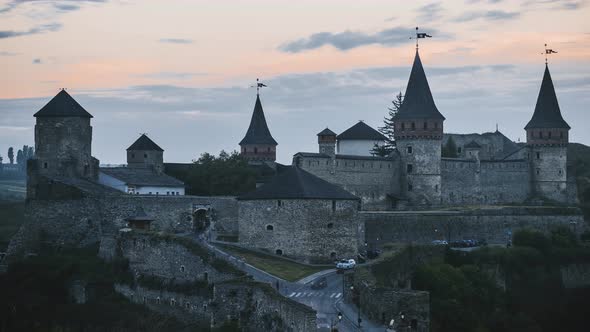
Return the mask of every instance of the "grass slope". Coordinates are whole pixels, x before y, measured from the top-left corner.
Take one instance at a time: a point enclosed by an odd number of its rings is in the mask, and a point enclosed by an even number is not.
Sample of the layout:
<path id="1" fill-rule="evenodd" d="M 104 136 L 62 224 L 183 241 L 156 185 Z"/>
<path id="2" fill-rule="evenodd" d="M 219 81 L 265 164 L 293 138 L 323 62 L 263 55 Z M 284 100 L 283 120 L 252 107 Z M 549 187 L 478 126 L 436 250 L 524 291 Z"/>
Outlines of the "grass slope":
<path id="1" fill-rule="evenodd" d="M 0 202 L 0 252 L 4 252 L 7 247 L 11 237 L 17 232 L 20 226 L 24 220 L 24 202 Z"/>

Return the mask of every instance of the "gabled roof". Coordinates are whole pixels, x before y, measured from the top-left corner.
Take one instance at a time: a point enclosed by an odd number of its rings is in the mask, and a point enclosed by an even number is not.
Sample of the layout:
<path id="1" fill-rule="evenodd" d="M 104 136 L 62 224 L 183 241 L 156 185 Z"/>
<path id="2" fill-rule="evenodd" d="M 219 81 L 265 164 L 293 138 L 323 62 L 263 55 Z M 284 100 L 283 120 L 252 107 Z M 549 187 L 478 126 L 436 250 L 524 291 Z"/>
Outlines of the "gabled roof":
<path id="1" fill-rule="evenodd" d="M 570 129 L 570 126 L 566 123 L 561 114 L 553 84 L 549 70 L 547 65 L 546 65 L 543 78 L 534 113 L 531 119 L 525 127 L 525 129 L 536 128 L 565 128 Z"/>
<path id="2" fill-rule="evenodd" d="M 481 145 L 480 145 L 476 142 L 472 140 L 472 141 L 464 146 L 464 148 L 480 149 L 481 147 Z"/>
<path id="3" fill-rule="evenodd" d="M 434 102 L 431 92 L 420 58 L 418 51 L 416 51 L 415 57 L 405 94 L 403 101 L 396 115 L 396 119 L 433 119 L 444 120 L 445 118 L 438 110 Z"/>
<path id="4" fill-rule="evenodd" d="M 385 140 L 388 139 L 382 134 L 378 131 L 369 126 L 362 121 L 360 121 L 354 125 L 337 136 L 338 140 Z"/>
<path id="5" fill-rule="evenodd" d="M 356 200 L 360 199 L 338 186 L 328 182 L 305 171 L 296 166 L 292 166 L 266 184 L 251 192 L 238 197 L 239 200 L 281 199 L 315 199 L 338 200 Z"/>
<path id="6" fill-rule="evenodd" d="M 326 128 L 316 135 L 319 136 L 336 136 L 336 132 L 335 134 L 333 131 L 326 127 Z"/>
<path id="7" fill-rule="evenodd" d="M 142 134 L 132 145 L 127 148 L 127 150 L 139 150 L 158 151 L 165 151 L 154 142 L 145 134 Z"/>
<path id="8" fill-rule="evenodd" d="M 257 96 L 254 109 L 250 123 L 249 127 L 245 136 L 238 145 L 253 144 L 262 144 L 279 145 L 272 136 L 267 125 L 259 96 L 258 94 Z"/>
<path id="9" fill-rule="evenodd" d="M 124 220 L 131 221 L 151 221 L 155 220 L 151 217 L 147 215 L 147 214 L 141 206 L 138 206 L 134 214 L 130 217 L 129 217 Z"/>
<path id="10" fill-rule="evenodd" d="M 139 168 L 117 167 L 112 168 L 100 168 L 100 172 L 117 179 L 128 185 L 145 186 L 155 186 L 178 187 L 184 187 L 184 182 L 183 182 L 163 173 L 159 174 L 148 168 Z"/>
<path id="11" fill-rule="evenodd" d="M 34 117 L 79 117 L 92 118 L 93 116 L 89 113 L 77 102 L 64 90 L 61 90 L 57 95 L 53 97 L 50 101 L 37 112 L 34 115 Z"/>

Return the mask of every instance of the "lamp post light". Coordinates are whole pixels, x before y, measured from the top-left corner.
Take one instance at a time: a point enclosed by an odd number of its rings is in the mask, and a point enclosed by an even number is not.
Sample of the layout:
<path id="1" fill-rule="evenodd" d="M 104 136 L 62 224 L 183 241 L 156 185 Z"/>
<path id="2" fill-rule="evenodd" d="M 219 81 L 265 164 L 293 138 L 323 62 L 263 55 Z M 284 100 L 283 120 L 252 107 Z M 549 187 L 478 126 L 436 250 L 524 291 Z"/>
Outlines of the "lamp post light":
<path id="1" fill-rule="evenodd" d="M 336 327 L 339 325 L 342 320 L 343 316 L 341 312 L 338 312 L 337 316 L 337 320 L 331 320 L 331 324 L 330 331 L 333 332 L 337 332 L 338 330 Z"/>

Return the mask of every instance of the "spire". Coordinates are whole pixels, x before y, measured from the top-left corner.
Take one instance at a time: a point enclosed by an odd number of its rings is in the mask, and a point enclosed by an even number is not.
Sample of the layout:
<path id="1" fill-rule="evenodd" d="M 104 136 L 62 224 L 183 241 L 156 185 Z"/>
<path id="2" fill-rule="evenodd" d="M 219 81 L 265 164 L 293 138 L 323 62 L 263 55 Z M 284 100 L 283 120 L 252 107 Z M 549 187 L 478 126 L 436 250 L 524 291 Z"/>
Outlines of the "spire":
<path id="1" fill-rule="evenodd" d="M 408 83 L 403 102 L 396 116 L 399 119 L 434 119 L 445 120 L 444 116 L 439 112 L 434 102 L 425 73 L 421 61 L 418 50 L 416 50 L 415 58 Z"/>
<path id="2" fill-rule="evenodd" d="M 546 63 L 544 74 L 535 109 L 532 118 L 525 127 L 525 129 L 538 128 L 563 128 L 570 129 L 570 126 L 566 123 L 561 114 L 549 69 Z"/>
<path id="3" fill-rule="evenodd" d="M 164 151 L 161 147 L 160 147 L 153 141 L 144 133 L 130 146 L 126 149 L 129 150 L 133 150 Z"/>
<path id="4" fill-rule="evenodd" d="M 249 127 L 245 136 L 239 144 L 239 145 L 252 144 L 262 144 L 279 145 L 272 136 L 268 128 L 265 118 L 259 95 L 257 94 L 254 110 L 252 116 Z"/>

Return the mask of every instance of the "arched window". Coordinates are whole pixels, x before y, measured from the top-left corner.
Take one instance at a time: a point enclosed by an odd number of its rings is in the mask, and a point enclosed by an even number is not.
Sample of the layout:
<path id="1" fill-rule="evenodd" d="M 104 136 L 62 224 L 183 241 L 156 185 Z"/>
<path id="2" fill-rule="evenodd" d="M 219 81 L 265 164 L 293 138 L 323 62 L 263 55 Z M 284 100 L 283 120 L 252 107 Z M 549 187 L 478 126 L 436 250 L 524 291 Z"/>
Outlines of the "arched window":
<path id="1" fill-rule="evenodd" d="M 276 255 L 283 255 L 283 251 L 280 249 L 278 249 L 275 251 Z"/>
<path id="2" fill-rule="evenodd" d="M 48 168 L 48 163 L 46 162 L 43 163 L 43 168 L 46 169 Z"/>
<path id="3" fill-rule="evenodd" d="M 271 231 L 274 230 L 274 226 L 272 225 L 267 225 L 266 227 L 266 231 L 267 230 Z"/>

